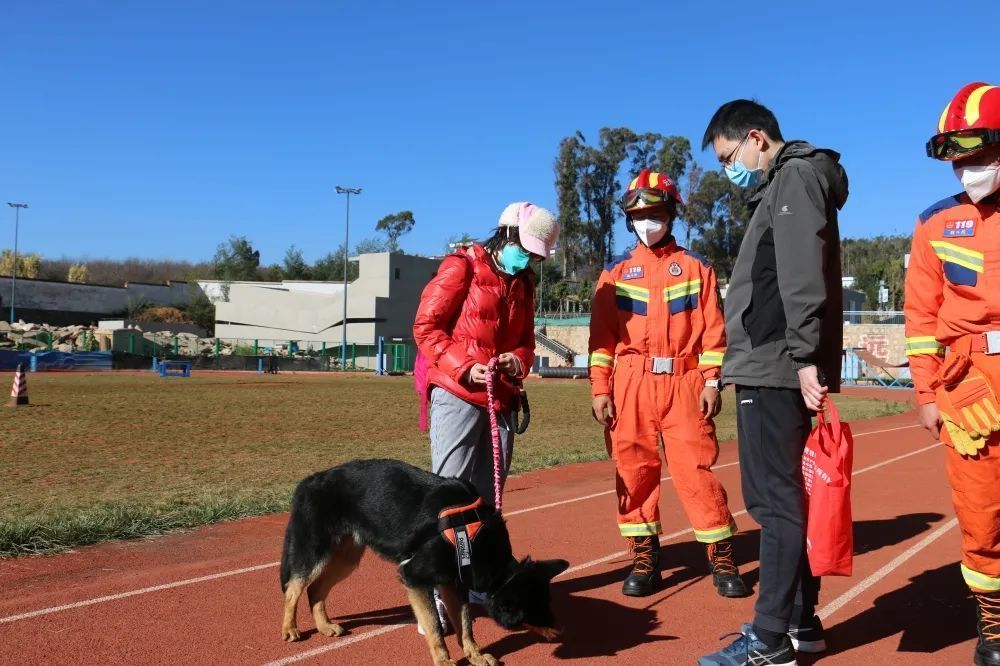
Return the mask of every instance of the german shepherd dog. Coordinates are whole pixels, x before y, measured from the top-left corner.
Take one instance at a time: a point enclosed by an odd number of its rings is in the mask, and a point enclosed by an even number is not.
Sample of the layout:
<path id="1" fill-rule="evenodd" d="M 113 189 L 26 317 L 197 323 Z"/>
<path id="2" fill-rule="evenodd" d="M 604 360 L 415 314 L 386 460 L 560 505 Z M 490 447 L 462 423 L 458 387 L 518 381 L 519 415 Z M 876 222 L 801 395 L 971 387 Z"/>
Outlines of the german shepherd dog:
<path id="1" fill-rule="evenodd" d="M 550 640 L 559 636 L 550 604 L 550 580 L 568 567 L 566 560 L 533 561 L 529 558 L 514 559 L 507 529 L 502 517 L 481 498 L 473 485 L 463 480 L 441 477 L 396 460 L 357 460 L 311 475 L 300 482 L 295 491 L 281 559 L 280 579 L 285 598 L 282 631 L 283 640 L 296 641 L 302 637 L 295 624 L 298 599 L 305 590 L 318 632 L 327 636 L 340 636 L 346 631 L 327 617 L 325 600 L 334 585 L 348 576 L 357 566 L 366 547 L 395 564 L 418 622 L 423 631 L 435 665 L 453 664 L 442 637 L 432 593 L 436 585 L 465 654 L 472 666 L 496 666 L 497 659 L 481 652 L 472 635 L 472 612 L 466 598 L 469 589 L 487 594 L 485 612 L 506 629 L 528 629 Z"/>

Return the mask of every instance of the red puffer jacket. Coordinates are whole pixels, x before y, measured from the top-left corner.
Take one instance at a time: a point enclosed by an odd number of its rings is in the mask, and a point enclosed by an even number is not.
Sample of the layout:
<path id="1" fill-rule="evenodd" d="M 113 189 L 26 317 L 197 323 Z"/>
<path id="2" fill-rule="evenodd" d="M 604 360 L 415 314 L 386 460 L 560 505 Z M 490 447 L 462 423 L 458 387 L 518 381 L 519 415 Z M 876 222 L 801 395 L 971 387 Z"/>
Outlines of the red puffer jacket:
<path id="1" fill-rule="evenodd" d="M 512 352 L 521 362 L 522 378 L 530 371 L 534 358 L 534 293 L 530 268 L 515 276 L 498 273 L 484 248 L 476 244 L 463 257 L 462 250 L 446 257 L 441 263 L 437 273 L 424 289 L 414 323 L 414 339 L 429 361 L 428 386 L 439 386 L 463 400 L 485 407 L 487 403 L 485 385 L 471 386 L 462 380 L 474 363 L 487 364 L 491 358 L 506 352 Z M 498 373 L 499 381 L 494 382 L 495 410 L 514 409 L 517 393 L 511 377 Z"/>

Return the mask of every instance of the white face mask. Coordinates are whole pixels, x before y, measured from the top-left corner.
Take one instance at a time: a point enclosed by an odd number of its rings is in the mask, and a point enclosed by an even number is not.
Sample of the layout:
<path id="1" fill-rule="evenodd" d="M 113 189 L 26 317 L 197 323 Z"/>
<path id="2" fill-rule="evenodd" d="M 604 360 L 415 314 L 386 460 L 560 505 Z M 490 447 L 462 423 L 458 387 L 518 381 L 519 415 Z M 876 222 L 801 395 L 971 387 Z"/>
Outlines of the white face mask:
<path id="1" fill-rule="evenodd" d="M 961 167 L 955 167 L 956 174 L 973 203 L 978 203 L 1000 189 L 1000 164 Z"/>
<path id="2" fill-rule="evenodd" d="M 649 219 L 634 219 L 633 224 L 635 231 L 642 243 L 648 247 L 655 245 L 663 239 L 667 231 L 667 225 L 660 221 Z"/>

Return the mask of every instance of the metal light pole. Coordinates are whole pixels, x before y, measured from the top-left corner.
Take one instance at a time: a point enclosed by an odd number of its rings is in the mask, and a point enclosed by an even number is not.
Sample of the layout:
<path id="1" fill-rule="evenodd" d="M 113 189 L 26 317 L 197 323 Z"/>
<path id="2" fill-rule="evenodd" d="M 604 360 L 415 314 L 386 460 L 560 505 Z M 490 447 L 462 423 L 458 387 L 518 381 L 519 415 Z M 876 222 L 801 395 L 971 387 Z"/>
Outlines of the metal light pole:
<path id="1" fill-rule="evenodd" d="M 343 282 L 343 297 L 342 338 L 341 370 L 346 371 L 347 313 L 347 293 L 348 271 L 349 246 L 348 242 L 349 226 L 349 203 L 351 194 L 360 195 L 362 188 L 347 188 L 337 185 L 334 190 L 339 194 L 346 194 L 345 247 Z"/>
<path id="2" fill-rule="evenodd" d="M 16 203 L 8 202 L 8 206 L 15 208 L 15 236 L 11 288 L 10 319 L 12 325 L 15 321 L 15 298 L 16 276 L 17 265 L 18 243 L 19 215 L 20 209 L 28 207 L 26 203 Z"/>
<path id="3" fill-rule="evenodd" d="M 544 261 L 539 267 L 540 275 L 540 280 L 538 292 L 539 292 L 539 300 L 537 309 L 540 316 L 544 316 L 544 307 L 543 309 L 544 301 Z M 549 251 L 549 256 L 555 256 L 558 248 L 554 248 Z"/>

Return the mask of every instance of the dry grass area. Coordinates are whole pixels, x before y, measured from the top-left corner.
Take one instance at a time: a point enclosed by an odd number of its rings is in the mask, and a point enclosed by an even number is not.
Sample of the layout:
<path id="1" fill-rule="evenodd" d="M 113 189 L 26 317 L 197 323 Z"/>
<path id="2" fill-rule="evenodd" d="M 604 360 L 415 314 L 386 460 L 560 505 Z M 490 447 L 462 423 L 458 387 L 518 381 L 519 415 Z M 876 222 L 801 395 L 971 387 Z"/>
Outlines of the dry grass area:
<path id="1" fill-rule="evenodd" d="M 417 401 L 411 378 L 325 375 L 231 376 L 198 373 L 192 378 L 161 378 L 148 374 L 29 374 L 30 407 L 0 410 L 0 464 L 4 500 L 0 505 L 0 557 L 57 550 L 80 544 L 145 535 L 232 518 L 286 510 L 290 492 L 299 479 L 312 472 L 358 457 L 393 457 L 426 467 L 429 463 L 427 436 L 417 428 Z M 528 387 L 533 412 L 531 428 L 515 445 L 514 467 L 517 471 L 606 457 L 601 429 L 590 416 L 588 387 L 585 381 L 531 381 Z M 844 419 L 855 420 L 907 410 L 906 404 L 838 397 Z M 732 439 L 736 435 L 732 391 L 726 391 L 726 408 L 717 423 L 721 440 Z"/>

